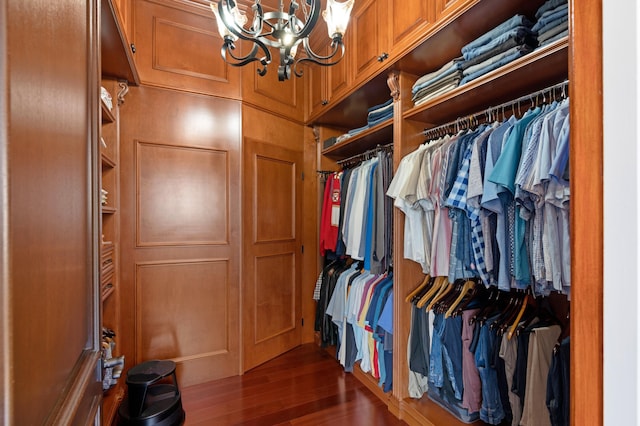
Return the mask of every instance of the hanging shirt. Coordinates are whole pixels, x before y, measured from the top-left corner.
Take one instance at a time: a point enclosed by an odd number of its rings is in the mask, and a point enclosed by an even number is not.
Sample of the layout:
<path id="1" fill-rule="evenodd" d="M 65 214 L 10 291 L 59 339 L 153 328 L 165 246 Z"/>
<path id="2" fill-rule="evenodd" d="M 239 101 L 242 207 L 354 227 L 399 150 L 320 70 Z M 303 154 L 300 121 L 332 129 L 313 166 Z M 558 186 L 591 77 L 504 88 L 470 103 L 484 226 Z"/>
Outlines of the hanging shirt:
<path id="1" fill-rule="evenodd" d="M 338 230 L 340 219 L 340 189 L 341 173 L 333 173 L 327 180 L 325 185 L 324 198 L 322 209 L 319 235 L 320 241 L 320 253 L 323 257 L 327 250 L 335 252 L 338 238 Z"/>

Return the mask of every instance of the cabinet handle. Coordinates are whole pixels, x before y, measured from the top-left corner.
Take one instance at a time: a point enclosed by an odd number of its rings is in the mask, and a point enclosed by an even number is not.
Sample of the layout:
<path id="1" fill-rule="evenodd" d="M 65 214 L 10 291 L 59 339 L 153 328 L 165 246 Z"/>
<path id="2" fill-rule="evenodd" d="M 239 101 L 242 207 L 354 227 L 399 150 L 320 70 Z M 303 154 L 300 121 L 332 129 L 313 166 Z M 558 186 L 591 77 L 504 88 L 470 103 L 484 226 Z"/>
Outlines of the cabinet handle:
<path id="1" fill-rule="evenodd" d="M 389 57 L 389 54 L 385 52 L 384 52 L 379 56 L 378 55 L 377 59 L 379 62 L 383 62 L 385 60 Z"/>
<path id="2" fill-rule="evenodd" d="M 328 104 L 329 102 L 328 100 L 324 99 L 321 101 L 321 105 L 324 106 Z"/>

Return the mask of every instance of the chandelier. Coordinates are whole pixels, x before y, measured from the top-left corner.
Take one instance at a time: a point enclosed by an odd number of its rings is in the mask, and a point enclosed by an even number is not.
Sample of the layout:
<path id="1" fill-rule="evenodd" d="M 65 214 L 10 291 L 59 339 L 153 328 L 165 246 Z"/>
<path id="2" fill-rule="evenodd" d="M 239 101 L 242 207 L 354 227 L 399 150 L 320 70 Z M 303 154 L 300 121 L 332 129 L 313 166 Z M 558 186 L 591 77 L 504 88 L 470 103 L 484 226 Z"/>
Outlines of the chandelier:
<path id="1" fill-rule="evenodd" d="M 253 62 L 259 62 L 258 75 L 264 76 L 272 59 L 269 46 L 279 51 L 280 59 L 278 67 L 278 77 L 280 81 L 289 79 L 292 71 L 298 77 L 302 76 L 301 64 L 307 62 L 328 66 L 337 64 L 344 55 L 343 36 L 347 26 L 354 0 L 347 0 L 341 3 L 334 0 L 327 0 L 327 7 L 322 14 L 327 24 L 329 37 L 331 41 L 330 50 L 327 55 L 316 54 L 311 48 L 308 38 L 316 24 L 320 13 L 321 0 L 302 0 L 301 6 L 296 0 L 292 0 L 286 13 L 284 9 L 283 0 L 279 0 L 279 10 L 272 12 L 264 12 L 260 0 L 255 0 L 252 7 L 253 17 L 250 28 L 246 28 L 247 20 L 246 14 L 239 10 L 236 0 L 222 0 L 218 3 L 211 2 L 210 6 L 216 18 L 219 33 L 224 42 L 221 48 L 221 55 L 226 62 L 233 66 L 243 66 Z M 250 52 L 243 56 L 234 54 L 237 39 L 249 41 L 251 45 Z M 298 56 L 300 44 L 303 52 Z"/>

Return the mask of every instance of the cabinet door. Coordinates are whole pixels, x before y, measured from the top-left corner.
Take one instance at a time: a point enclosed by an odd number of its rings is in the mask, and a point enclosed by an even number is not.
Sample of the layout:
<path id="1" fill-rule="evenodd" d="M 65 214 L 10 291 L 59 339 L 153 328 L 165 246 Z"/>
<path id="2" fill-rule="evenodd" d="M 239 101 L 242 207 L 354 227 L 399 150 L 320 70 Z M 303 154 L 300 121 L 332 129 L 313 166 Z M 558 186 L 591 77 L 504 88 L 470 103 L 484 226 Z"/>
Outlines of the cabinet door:
<path id="1" fill-rule="evenodd" d="M 307 119 L 312 116 L 314 116 L 328 103 L 327 90 L 327 75 L 328 71 L 326 67 L 318 66 L 307 66 L 304 71 L 304 80 L 306 89 L 305 91 L 307 99 Z"/>
<path id="2" fill-rule="evenodd" d="M 389 55 L 388 36 L 389 32 L 388 17 L 388 0 L 366 0 L 356 5 L 350 24 L 347 49 L 351 59 L 350 66 L 354 80 L 363 79 L 380 69 L 383 65 L 385 54 Z"/>
<path id="3" fill-rule="evenodd" d="M 474 0 L 437 0 L 436 5 L 436 13 L 435 20 L 442 21 L 447 19 L 458 10 Z"/>
<path id="4" fill-rule="evenodd" d="M 350 58 L 349 54 L 345 50 L 345 55 L 339 63 L 327 68 L 326 84 L 328 89 L 326 94 L 329 102 L 335 99 L 335 96 L 347 90 L 350 82 L 349 75 L 349 66 Z"/>
<path id="5" fill-rule="evenodd" d="M 134 1 L 133 7 L 136 53 L 136 63 L 143 84 L 236 99 L 240 99 L 240 70 L 226 63 L 221 56 L 220 49 L 223 43 L 217 31 L 215 19 L 209 8 L 192 2 L 175 2 L 170 6 L 160 2 L 147 0 Z"/>
<path id="6" fill-rule="evenodd" d="M 391 29 L 391 55 L 396 56 L 401 54 L 412 46 L 417 39 L 423 38 L 425 32 L 435 19 L 435 3 L 427 1 L 418 1 L 408 2 L 401 0 L 389 0 L 389 10 L 391 15 L 389 22 Z"/>
<path id="7" fill-rule="evenodd" d="M 272 61 L 267 68 L 267 72 L 264 76 L 260 76 L 257 71 L 259 66 L 252 64 L 242 67 L 242 100 L 247 103 L 285 117 L 298 121 L 302 121 L 304 116 L 304 83 L 301 78 L 296 77 L 293 73 L 288 80 L 282 81 L 278 81 L 278 74 L 279 54 L 276 49 L 272 49 Z M 306 73 L 309 67 L 305 67 L 304 72 Z"/>

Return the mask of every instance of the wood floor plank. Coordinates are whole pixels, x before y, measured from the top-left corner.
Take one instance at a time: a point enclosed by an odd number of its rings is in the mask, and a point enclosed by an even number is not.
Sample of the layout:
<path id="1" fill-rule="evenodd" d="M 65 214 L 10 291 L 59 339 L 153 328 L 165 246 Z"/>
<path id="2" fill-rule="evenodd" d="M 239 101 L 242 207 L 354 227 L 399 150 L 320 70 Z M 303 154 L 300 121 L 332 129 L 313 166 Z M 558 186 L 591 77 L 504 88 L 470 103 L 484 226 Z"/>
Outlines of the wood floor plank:
<path id="1" fill-rule="evenodd" d="M 186 426 L 223 425 L 263 426 L 278 425 L 297 426 L 366 424 L 383 426 L 405 424 L 390 413 L 385 404 L 350 373 L 345 373 L 335 359 L 324 350 L 313 344 L 308 344 L 299 347 L 240 376 L 192 386 L 182 389 L 182 401 L 186 414 Z"/>

